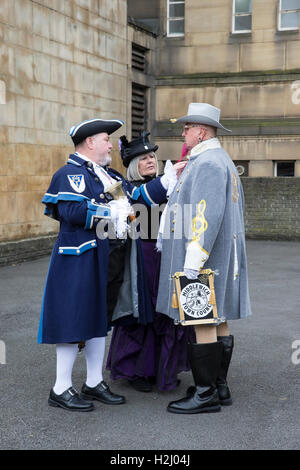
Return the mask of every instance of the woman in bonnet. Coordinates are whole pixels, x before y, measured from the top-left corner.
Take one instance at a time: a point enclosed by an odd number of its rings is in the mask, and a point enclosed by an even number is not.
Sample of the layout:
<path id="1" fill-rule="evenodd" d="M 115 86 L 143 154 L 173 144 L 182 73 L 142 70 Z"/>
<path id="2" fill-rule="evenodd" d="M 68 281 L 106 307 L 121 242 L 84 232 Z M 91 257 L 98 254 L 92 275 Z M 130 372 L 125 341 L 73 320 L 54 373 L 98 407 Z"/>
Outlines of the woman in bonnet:
<path id="1" fill-rule="evenodd" d="M 111 371 L 111 379 L 126 379 L 134 389 L 143 392 L 151 392 L 154 384 L 161 391 L 174 389 L 179 383 L 177 376 L 180 372 L 190 370 L 187 355 L 187 343 L 193 340 L 194 333 L 192 328 L 175 325 L 172 319 L 156 311 L 153 322 L 146 325 L 136 324 L 114 327 L 107 362 L 107 369 Z M 129 142 L 125 135 L 120 138 L 120 152 L 124 165 L 127 169 L 127 179 L 136 186 L 140 186 L 158 176 L 158 161 L 155 153 L 159 147 L 150 143 L 148 139 L 150 133 L 143 131 L 140 137 Z M 156 248 L 156 238 L 151 237 L 151 206 L 148 206 L 148 225 L 146 233 L 142 226 L 142 246 L 144 261 L 152 303 L 155 310 L 158 289 L 161 255 Z"/>

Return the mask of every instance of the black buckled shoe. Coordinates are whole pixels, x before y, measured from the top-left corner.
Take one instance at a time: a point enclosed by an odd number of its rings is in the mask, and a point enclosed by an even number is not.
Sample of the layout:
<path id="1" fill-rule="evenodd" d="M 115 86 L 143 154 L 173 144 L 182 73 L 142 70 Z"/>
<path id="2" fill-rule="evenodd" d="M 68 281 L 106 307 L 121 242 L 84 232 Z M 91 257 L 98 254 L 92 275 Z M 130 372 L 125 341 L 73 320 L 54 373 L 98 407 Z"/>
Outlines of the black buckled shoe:
<path id="1" fill-rule="evenodd" d="M 59 395 L 55 394 L 55 392 L 51 389 L 48 401 L 48 405 L 55 407 L 60 407 L 65 409 L 69 411 L 79 411 L 83 412 L 92 411 L 94 407 L 93 403 L 85 401 L 86 400 L 81 399 L 77 391 L 72 387 L 66 390 L 66 391 Z"/>
<path id="2" fill-rule="evenodd" d="M 87 400 L 97 400 L 103 403 L 112 405 L 116 405 L 125 403 L 125 397 L 120 395 L 115 394 L 110 391 L 109 386 L 103 381 L 93 388 L 88 386 L 84 383 L 82 387 L 80 395 L 82 399 Z"/>

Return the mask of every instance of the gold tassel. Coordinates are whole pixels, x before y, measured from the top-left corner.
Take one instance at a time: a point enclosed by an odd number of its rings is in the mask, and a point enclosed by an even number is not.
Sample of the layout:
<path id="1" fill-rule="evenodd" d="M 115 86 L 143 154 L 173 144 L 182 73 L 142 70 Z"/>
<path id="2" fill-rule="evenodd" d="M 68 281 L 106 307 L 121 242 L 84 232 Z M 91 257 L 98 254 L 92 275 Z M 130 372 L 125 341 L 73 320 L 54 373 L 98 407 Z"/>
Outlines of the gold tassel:
<path id="1" fill-rule="evenodd" d="M 177 295 L 176 292 L 174 282 L 173 280 L 173 289 L 172 304 L 172 308 L 177 309 L 179 308 Z"/>

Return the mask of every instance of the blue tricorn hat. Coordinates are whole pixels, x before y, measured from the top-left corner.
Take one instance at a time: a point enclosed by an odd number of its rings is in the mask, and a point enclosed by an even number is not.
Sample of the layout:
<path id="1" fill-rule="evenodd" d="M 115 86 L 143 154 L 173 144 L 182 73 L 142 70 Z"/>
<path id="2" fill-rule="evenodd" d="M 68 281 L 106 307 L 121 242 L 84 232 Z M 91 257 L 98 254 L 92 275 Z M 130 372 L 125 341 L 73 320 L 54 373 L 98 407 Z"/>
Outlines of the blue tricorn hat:
<path id="1" fill-rule="evenodd" d="M 138 156 L 152 152 L 155 152 L 159 147 L 150 143 L 148 139 L 150 132 L 142 131 L 140 137 L 129 142 L 128 141 L 126 136 L 121 136 L 119 141 L 120 153 L 124 165 L 127 169 L 131 160 Z"/>
<path id="2" fill-rule="evenodd" d="M 97 118 L 95 119 L 87 120 L 80 123 L 70 128 L 69 134 L 71 137 L 75 146 L 79 144 L 83 141 L 88 137 L 96 134 L 103 133 L 111 134 L 124 125 L 124 121 L 120 120 L 105 120 Z"/>

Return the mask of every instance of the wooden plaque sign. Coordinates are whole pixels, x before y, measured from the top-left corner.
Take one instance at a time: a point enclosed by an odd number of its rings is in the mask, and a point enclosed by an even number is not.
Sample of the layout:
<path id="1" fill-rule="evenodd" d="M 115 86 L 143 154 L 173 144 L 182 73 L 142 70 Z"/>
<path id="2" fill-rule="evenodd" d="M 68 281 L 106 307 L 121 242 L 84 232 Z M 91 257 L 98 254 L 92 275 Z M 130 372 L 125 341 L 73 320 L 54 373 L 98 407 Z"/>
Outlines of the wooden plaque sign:
<path id="1" fill-rule="evenodd" d="M 172 306 L 174 308 L 178 308 L 180 318 L 179 323 L 186 326 L 188 325 L 207 324 L 217 324 L 220 320 L 218 316 L 215 296 L 214 283 L 214 272 L 208 268 L 201 270 L 197 279 L 193 280 L 188 279 L 183 272 L 178 272 L 173 275 L 174 289 L 173 293 Z"/>

